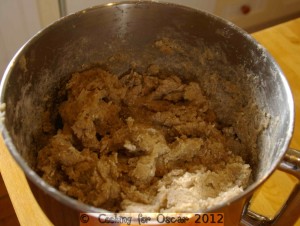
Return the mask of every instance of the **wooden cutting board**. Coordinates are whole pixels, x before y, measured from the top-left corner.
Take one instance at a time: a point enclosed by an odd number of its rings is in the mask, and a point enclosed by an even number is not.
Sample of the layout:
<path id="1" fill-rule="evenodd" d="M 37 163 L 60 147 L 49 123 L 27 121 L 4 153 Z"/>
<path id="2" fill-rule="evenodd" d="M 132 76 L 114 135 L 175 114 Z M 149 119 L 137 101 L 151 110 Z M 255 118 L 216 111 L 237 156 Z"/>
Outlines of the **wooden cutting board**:
<path id="1" fill-rule="evenodd" d="M 263 30 L 253 34 L 253 37 L 257 39 L 262 45 L 266 47 L 280 65 L 290 84 L 294 96 L 296 111 L 296 121 L 294 135 L 290 146 L 296 149 L 300 150 L 300 18 L 283 24 Z M 52 225 L 40 208 L 36 202 L 30 190 L 24 175 L 10 155 L 1 138 L 0 139 L 0 169 L 10 197 L 20 223 L 22 226 L 33 225 L 39 225 L 48 226 Z M 272 216 L 281 205 L 297 180 L 291 176 L 281 172 L 276 171 L 260 190 L 255 194 L 253 203 L 251 207 L 254 210 L 267 216 Z M 300 226 L 300 219 L 295 225 Z"/>

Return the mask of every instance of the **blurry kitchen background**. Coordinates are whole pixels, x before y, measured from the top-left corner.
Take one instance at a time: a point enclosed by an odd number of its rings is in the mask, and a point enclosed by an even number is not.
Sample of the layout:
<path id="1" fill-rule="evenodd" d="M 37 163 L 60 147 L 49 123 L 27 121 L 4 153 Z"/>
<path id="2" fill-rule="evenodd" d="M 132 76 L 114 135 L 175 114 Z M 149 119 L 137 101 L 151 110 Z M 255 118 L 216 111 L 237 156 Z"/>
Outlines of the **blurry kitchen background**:
<path id="1" fill-rule="evenodd" d="M 56 20 L 60 17 L 94 5 L 102 4 L 106 4 L 110 2 L 120 2 L 112 0 L 0 0 L 0 78 L 1 78 L 7 65 L 12 57 L 23 44 L 36 33 Z M 168 2 L 180 4 L 210 12 L 231 21 L 244 29 L 248 32 L 253 32 L 272 25 L 300 16 L 300 0 L 160 0 L 163 2 Z"/>

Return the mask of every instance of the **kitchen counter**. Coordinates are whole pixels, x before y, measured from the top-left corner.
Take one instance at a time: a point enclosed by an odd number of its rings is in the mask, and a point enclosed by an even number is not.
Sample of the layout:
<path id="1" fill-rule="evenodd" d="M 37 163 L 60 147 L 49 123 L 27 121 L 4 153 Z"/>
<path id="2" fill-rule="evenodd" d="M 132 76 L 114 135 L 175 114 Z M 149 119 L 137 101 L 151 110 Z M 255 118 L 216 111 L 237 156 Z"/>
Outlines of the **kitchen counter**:
<path id="1" fill-rule="evenodd" d="M 264 46 L 265 46 L 281 67 L 287 78 L 293 93 L 295 105 L 296 115 L 294 134 L 291 142 L 290 147 L 300 150 L 300 18 L 294 20 L 254 33 L 253 37 L 259 41 Z M 7 188 L 10 197 L 18 218 L 21 225 L 41 225 L 48 226 L 52 225 L 51 223 L 40 209 L 31 192 L 29 186 L 23 173 L 11 156 L 5 146 L 2 137 L 0 139 L 0 171 Z M 294 184 L 298 183 L 297 179 L 280 171 L 276 171 L 260 189 L 254 194 L 252 207 L 250 208 L 269 217 L 273 216 L 280 207 L 291 190 Z M 300 226 L 300 220 L 297 221 L 296 226 Z"/>

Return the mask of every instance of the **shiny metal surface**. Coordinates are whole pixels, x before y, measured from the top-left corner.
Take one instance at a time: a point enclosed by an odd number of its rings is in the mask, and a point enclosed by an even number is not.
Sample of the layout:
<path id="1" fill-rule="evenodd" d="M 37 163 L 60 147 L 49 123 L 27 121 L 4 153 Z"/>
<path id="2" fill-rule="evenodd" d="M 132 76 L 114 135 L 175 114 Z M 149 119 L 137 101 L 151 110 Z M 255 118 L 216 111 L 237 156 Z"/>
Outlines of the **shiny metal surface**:
<path id="1" fill-rule="evenodd" d="M 1 84 L 1 103 L 6 103 L 5 120 L 1 126 L 4 139 L 11 153 L 24 171 L 28 178 L 34 194 L 42 208 L 55 225 L 75 225 L 79 223 L 77 219 L 79 212 L 106 212 L 103 210 L 86 205 L 66 196 L 44 182 L 34 170 L 35 164 L 36 150 L 41 147 L 45 138 L 41 137 L 42 118 L 43 110 L 48 107 L 50 102 L 54 105 L 60 101 L 57 97 L 57 91 L 68 79 L 71 73 L 82 70 L 92 65 L 99 65 L 121 50 L 127 49 L 131 58 L 129 63 L 122 62 L 112 65 L 106 65 L 108 69 L 117 74 L 122 73 L 130 68 L 130 62 L 137 61 L 141 65 L 148 64 L 149 58 L 143 56 L 143 52 L 149 52 L 152 60 L 162 58 L 158 53 L 152 53 L 150 48 L 156 40 L 167 34 L 191 46 L 196 47 L 200 41 L 208 46 L 218 45 L 226 55 L 229 65 L 243 65 L 248 71 L 257 76 L 260 86 L 248 84 L 256 88 L 256 94 L 259 98 L 259 106 L 266 109 L 276 122 L 267 128 L 265 139 L 260 142 L 261 150 L 254 183 L 244 192 L 228 202 L 208 211 L 223 211 L 228 218 L 226 225 L 234 225 L 238 223 L 243 206 L 254 190 L 266 180 L 279 164 L 287 149 L 293 131 L 294 113 L 292 95 L 284 75 L 272 57 L 249 35 L 234 25 L 230 23 L 207 13 L 184 7 L 170 4 L 151 2 L 125 2 L 91 8 L 63 18 L 37 34 L 19 50 L 8 66 Z M 174 62 L 165 62 L 174 64 L 182 59 L 173 59 Z"/>
<path id="2" fill-rule="evenodd" d="M 290 174 L 291 174 L 300 179 L 300 152 L 294 149 L 292 149 L 290 148 L 286 153 L 282 162 L 280 163 L 279 168 L 281 170 Z"/>

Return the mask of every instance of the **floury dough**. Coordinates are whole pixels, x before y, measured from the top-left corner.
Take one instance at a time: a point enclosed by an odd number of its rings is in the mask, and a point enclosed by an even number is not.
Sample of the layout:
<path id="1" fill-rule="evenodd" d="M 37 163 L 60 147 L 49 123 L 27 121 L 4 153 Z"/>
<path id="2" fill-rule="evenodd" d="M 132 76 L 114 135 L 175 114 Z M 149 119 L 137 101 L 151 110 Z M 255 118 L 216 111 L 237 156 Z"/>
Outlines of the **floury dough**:
<path id="1" fill-rule="evenodd" d="M 142 75 L 133 70 L 124 75 L 118 77 L 100 68 L 96 68 L 74 74 L 66 86 L 67 99 L 59 105 L 59 113 L 63 125 L 38 154 L 38 163 L 37 167 L 42 176 L 47 182 L 66 194 L 88 204 L 115 212 L 193 212 L 202 211 L 219 204 L 240 193 L 247 187 L 251 179 L 251 168 L 237 153 L 246 152 L 245 145 L 238 137 L 233 127 L 220 124 L 212 106 L 197 82 L 182 81 L 178 75 L 167 75 L 159 74 L 159 68 L 153 64 L 146 73 Z"/>

